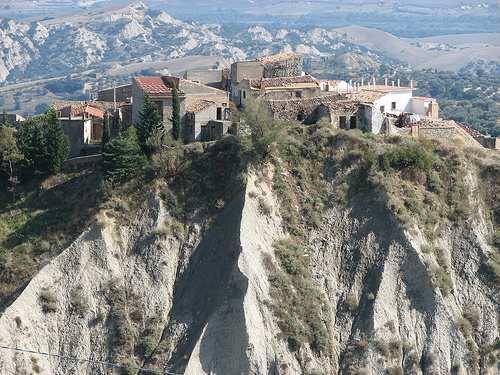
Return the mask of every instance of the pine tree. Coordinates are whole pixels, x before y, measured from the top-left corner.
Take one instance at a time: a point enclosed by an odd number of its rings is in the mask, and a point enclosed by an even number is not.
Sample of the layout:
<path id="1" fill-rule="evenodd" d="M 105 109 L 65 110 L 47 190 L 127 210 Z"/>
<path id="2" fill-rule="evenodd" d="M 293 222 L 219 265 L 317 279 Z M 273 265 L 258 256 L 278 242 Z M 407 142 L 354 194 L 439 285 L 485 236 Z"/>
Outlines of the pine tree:
<path id="1" fill-rule="evenodd" d="M 180 115 L 180 102 L 179 98 L 178 91 L 175 85 L 173 85 L 172 90 L 172 126 L 173 136 L 175 140 L 179 140 L 182 136 L 181 120 Z"/>
<path id="2" fill-rule="evenodd" d="M 63 165 L 69 154 L 69 143 L 68 139 L 64 133 L 62 126 L 57 118 L 57 115 L 54 109 L 50 109 L 44 114 L 46 124 L 45 139 L 46 155 L 47 155 L 45 171 L 53 174 L 58 173 L 62 170 Z"/>
<path id="3" fill-rule="evenodd" d="M 138 138 L 135 127 L 129 127 L 126 134 L 123 134 L 115 138 L 105 145 L 103 152 L 103 167 L 105 179 L 116 183 L 123 182 L 138 172 L 145 164 L 145 159 L 138 142 Z"/>
<path id="4" fill-rule="evenodd" d="M 17 143 L 20 150 L 25 158 L 26 167 L 34 172 L 35 171 L 41 171 L 45 170 L 46 161 L 48 158 L 47 154 L 45 130 L 43 115 L 41 115 L 30 119 L 22 123 L 18 129 L 17 136 Z"/>
<path id="5" fill-rule="evenodd" d="M 161 116 L 155 103 L 151 100 L 149 96 L 145 95 L 143 104 L 139 114 L 140 119 L 139 123 L 135 125 L 139 144 L 144 154 L 150 156 L 153 151 L 149 145 L 149 137 L 159 134 L 164 135 L 164 127 Z"/>
<path id="6" fill-rule="evenodd" d="M 103 128 L 102 141 L 101 139 L 102 147 L 104 148 L 106 144 L 110 142 L 111 138 L 111 132 L 110 117 L 111 116 L 107 115 L 104 124 Z"/>

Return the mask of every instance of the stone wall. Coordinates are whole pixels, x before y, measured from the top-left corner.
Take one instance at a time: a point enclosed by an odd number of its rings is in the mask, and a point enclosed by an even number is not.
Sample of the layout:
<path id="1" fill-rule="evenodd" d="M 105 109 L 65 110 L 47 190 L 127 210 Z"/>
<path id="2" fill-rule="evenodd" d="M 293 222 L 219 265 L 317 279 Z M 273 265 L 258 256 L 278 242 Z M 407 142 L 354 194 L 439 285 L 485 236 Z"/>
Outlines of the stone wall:
<path id="1" fill-rule="evenodd" d="M 114 90 L 116 90 L 116 102 L 124 102 L 128 101 L 132 96 L 132 84 L 129 85 L 119 86 L 115 88 L 111 88 L 99 91 L 97 99 L 98 101 L 113 102 L 114 100 Z"/>
<path id="2" fill-rule="evenodd" d="M 223 74 L 223 70 L 198 69 L 193 70 L 189 70 L 184 73 L 184 77 L 185 79 L 204 84 L 208 86 L 217 88 L 222 89 Z"/>
<path id="3" fill-rule="evenodd" d="M 422 137 L 436 139 L 444 140 L 453 138 L 459 134 L 455 127 L 429 127 L 425 128 L 421 127 L 419 129 L 419 136 Z"/>
<path id="4" fill-rule="evenodd" d="M 61 119 L 60 122 L 63 128 L 64 133 L 68 138 L 70 145 L 70 150 L 69 157 L 76 157 L 81 155 L 81 152 L 85 145 L 89 143 L 91 139 L 92 127 L 92 122 L 90 119 L 84 120 L 79 120 Z"/>
<path id="5" fill-rule="evenodd" d="M 288 59 L 264 64 L 264 77 L 266 78 L 285 77 L 300 76 L 303 70 L 303 66 L 301 57 L 296 56 Z"/>

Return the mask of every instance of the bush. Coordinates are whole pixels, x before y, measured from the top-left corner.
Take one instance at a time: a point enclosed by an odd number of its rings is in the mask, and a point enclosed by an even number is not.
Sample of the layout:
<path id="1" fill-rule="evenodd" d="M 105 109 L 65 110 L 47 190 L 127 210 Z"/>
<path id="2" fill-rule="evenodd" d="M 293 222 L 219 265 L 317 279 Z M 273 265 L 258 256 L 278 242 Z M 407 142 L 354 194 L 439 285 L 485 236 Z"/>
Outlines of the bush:
<path id="1" fill-rule="evenodd" d="M 354 293 L 349 293 L 346 298 L 345 302 L 349 310 L 349 311 L 354 312 L 358 309 L 359 305 L 358 299 Z"/>
<path id="2" fill-rule="evenodd" d="M 387 371 L 388 375 L 403 375 L 404 373 L 401 367 L 397 366 L 393 367 L 387 368 Z"/>
<path id="3" fill-rule="evenodd" d="M 391 150 L 382 155 L 381 162 L 382 167 L 384 170 L 393 169 L 397 170 L 410 169 L 416 169 L 425 172 L 429 172 L 437 160 L 433 154 L 426 150 L 425 146 L 417 143 L 412 143 L 410 144 L 405 144 L 396 146 Z"/>
<path id="4" fill-rule="evenodd" d="M 390 354 L 389 347 L 384 341 L 377 339 L 374 342 L 375 349 L 385 358 L 389 358 Z"/>
<path id="5" fill-rule="evenodd" d="M 70 294 L 70 297 L 71 311 L 77 314 L 82 317 L 84 317 L 88 311 L 88 302 L 81 289 L 73 289 Z"/>
<path id="6" fill-rule="evenodd" d="M 258 199 L 259 211 L 262 215 L 266 216 L 270 216 L 272 212 L 272 207 L 266 202 L 264 198 L 260 197 Z"/>
<path id="7" fill-rule="evenodd" d="M 275 242 L 275 253 L 283 271 L 276 269 L 270 264 L 267 265 L 271 268 L 269 279 L 271 286 L 271 296 L 273 300 L 273 310 L 278 319 L 278 325 L 291 350 L 296 352 L 304 343 L 309 343 L 312 349 L 318 353 L 330 351 L 330 337 L 323 315 L 324 299 L 312 280 L 307 258 L 298 238 Z"/>
<path id="8" fill-rule="evenodd" d="M 46 288 L 45 288 L 41 290 L 39 297 L 39 301 L 41 305 L 43 313 L 53 313 L 57 311 L 57 298 L 54 293 L 50 290 Z"/>
<path id="9" fill-rule="evenodd" d="M 435 286 L 439 288 L 441 292 L 444 297 L 448 296 L 453 290 L 453 282 L 449 273 L 445 270 L 441 268 L 436 269 L 431 271 L 431 278 Z"/>
<path id="10" fill-rule="evenodd" d="M 490 259 L 487 261 L 486 265 L 486 269 L 488 273 L 494 281 L 499 282 L 500 282 L 500 252 L 498 251 L 494 253 L 493 253 Z"/>

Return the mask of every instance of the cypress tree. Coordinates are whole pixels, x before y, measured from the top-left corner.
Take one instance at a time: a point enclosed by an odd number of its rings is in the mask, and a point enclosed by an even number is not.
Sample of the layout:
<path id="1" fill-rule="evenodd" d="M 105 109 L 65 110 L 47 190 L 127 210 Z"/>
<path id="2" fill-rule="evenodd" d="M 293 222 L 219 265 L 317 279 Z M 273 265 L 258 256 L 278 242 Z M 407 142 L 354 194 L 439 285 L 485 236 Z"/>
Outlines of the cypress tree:
<path id="1" fill-rule="evenodd" d="M 69 142 L 63 131 L 62 125 L 57 118 L 57 115 L 54 109 L 49 109 L 45 114 L 45 135 L 44 133 L 46 152 L 46 158 L 44 171 L 51 173 L 59 173 L 62 169 L 64 161 L 68 158 L 69 152 Z"/>
<path id="2" fill-rule="evenodd" d="M 102 141 L 102 146 L 104 149 L 104 147 L 111 139 L 111 131 L 110 118 L 108 114 L 104 123 L 103 130 L 102 138 L 101 143 Z"/>
<path id="3" fill-rule="evenodd" d="M 158 108 L 148 95 L 145 95 L 142 107 L 139 113 L 140 121 L 135 126 L 137 130 L 137 135 L 139 144 L 144 154 L 150 156 L 152 151 L 148 141 L 151 136 L 159 134 L 163 135 L 164 131 L 164 126 Z"/>
<path id="4" fill-rule="evenodd" d="M 126 133 L 115 138 L 105 145 L 103 152 L 103 166 L 104 176 L 106 180 L 116 183 L 123 182 L 137 173 L 145 164 L 145 160 L 140 146 L 138 142 L 138 138 L 135 127 L 129 127 Z"/>
<path id="5" fill-rule="evenodd" d="M 180 113 L 180 102 L 178 94 L 178 91 L 175 85 L 173 85 L 172 90 L 172 126 L 173 136 L 175 140 L 179 140 L 182 136 L 181 122 Z"/>

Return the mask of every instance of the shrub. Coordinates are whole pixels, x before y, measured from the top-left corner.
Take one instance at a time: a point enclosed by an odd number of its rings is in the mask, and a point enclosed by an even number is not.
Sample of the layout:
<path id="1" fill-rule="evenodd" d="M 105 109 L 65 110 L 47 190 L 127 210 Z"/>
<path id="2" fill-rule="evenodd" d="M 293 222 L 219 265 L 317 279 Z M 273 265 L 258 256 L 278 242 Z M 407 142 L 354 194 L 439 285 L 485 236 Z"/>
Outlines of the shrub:
<path id="1" fill-rule="evenodd" d="M 500 251 L 496 251 L 486 263 L 486 269 L 488 274 L 489 274 L 493 281 L 500 282 Z"/>
<path id="2" fill-rule="evenodd" d="M 57 298 L 54 293 L 50 290 L 46 288 L 45 288 L 43 289 L 42 289 L 39 295 L 39 301 L 41 305 L 43 313 L 53 313 L 57 311 Z"/>
<path id="3" fill-rule="evenodd" d="M 88 310 L 88 302 L 81 289 L 73 289 L 70 294 L 70 299 L 71 311 L 77 314 L 83 318 L 86 314 Z"/>
<path id="4" fill-rule="evenodd" d="M 448 296 L 453 290 L 453 282 L 449 273 L 441 268 L 436 268 L 438 269 L 433 270 L 431 276 L 431 278 L 435 286 L 439 288 L 444 297 Z"/>
<path id="5" fill-rule="evenodd" d="M 269 281 L 271 285 L 271 296 L 273 300 L 273 310 L 278 319 L 278 325 L 291 350 L 296 352 L 304 343 L 309 343 L 312 349 L 318 353 L 328 351 L 330 347 L 330 337 L 323 316 L 322 308 L 325 303 L 323 297 L 311 279 L 308 261 L 299 239 L 289 239 L 275 243 L 275 253 L 283 271 L 279 270 L 269 263 L 270 272 Z"/>
<path id="6" fill-rule="evenodd" d="M 358 299 L 354 293 L 349 293 L 346 298 L 345 302 L 349 310 L 349 311 L 354 312 L 358 309 L 359 305 Z"/>
<path id="7" fill-rule="evenodd" d="M 392 358 L 398 358 L 400 355 L 402 349 L 402 345 L 401 341 L 397 340 L 396 340 L 389 342 L 389 351 Z"/>
<path id="8" fill-rule="evenodd" d="M 387 368 L 387 371 L 388 375 L 403 375 L 403 371 L 401 367 L 397 366 L 393 367 Z"/>
<path id="9" fill-rule="evenodd" d="M 262 215 L 266 216 L 270 216 L 272 212 L 272 207 L 266 202 L 264 198 L 260 197 L 258 199 L 259 211 Z"/>
<path id="10" fill-rule="evenodd" d="M 470 323 L 472 328 L 476 330 L 479 328 L 480 322 L 480 313 L 478 309 L 476 307 L 472 306 L 466 306 L 463 312 L 463 317 Z"/>
<path id="11" fill-rule="evenodd" d="M 472 332 L 472 326 L 470 322 L 466 319 L 463 317 L 461 318 L 460 318 L 458 322 L 459 328 L 461 332 L 464 337 L 468 337 Z"/>
<path id="12" fill-rule="evenodd" d="M 407 144 L 394 146 L 394 148 L 382 155 L 381 162 L 382 168 L 385 170 L 393 169 L 397 170 L 410 169 L 416 169 L 425 172 L 429 172 L 435 163 L 436 159 L 434 155 L 428 151 L 422 145 L 415 143 Z"/>
<path id="13" fill-rule="evenodd" d="M 384 341 L 377 339 L 375 341 L 374 339 L 374 344 L 375 348 L 383 357 L 388 358 L 389 358 L 390 354 L 389 347 Z"/>

